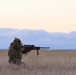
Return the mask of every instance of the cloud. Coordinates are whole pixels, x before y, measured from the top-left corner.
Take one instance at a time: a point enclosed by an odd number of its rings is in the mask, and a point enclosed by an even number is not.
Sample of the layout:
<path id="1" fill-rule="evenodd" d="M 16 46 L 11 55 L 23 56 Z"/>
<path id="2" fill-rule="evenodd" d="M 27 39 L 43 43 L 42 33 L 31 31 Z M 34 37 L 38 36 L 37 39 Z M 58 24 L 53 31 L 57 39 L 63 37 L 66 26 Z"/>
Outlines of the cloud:
<path id="1" fill-rule="evenodd" d="M 15 29 L 5 28 L 1 28 L 0 31 L 0 49 L 6 49 L 7 47 L 7 50 L 10 44 L 14 39 L 16 37 L 20 38 L 23 44 L 31 44 L 29 45 L 33 44 L 37 46 L 47 46 L 51 48 L 49 49 L 76 49 L 76 32 L 64 33 L 55 32 L 53 33 L 50 32 L 50 33 L 43 30 L 21 30 Z"/>

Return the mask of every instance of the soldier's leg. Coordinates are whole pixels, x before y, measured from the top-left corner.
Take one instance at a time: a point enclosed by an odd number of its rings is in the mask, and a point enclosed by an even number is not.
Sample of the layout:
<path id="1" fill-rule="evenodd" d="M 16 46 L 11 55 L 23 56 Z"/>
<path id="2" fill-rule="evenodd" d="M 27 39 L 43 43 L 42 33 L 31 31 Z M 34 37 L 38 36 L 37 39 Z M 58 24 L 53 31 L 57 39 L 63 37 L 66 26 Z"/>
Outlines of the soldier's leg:
<path id="1" fill-rule="evenodd" d="M 9 59 L 8 62 L 10 63 L 14 63 L 15 65 L 16 61 L 16 57 L 13 53 L 10 57 L 9 55 Z"/>
<path id="2" fill-rule="evenodd" d="M 22 55 L 20 54 L 18 54 L 16 58 L 16 64 L 19 64 L 17 65 L 21 64 Z"/>
<path id="3" fill-rule="evenodd" d="M 13 62 L 13 60 L 12 56 L 9 56 L 9 60 L 8 61 L 9 63 Z"/>
<path id="4" fill-rule="evenodd" d="M 16 58 L 14 58 L 13 61 L 14 64 L 16 64 Z"/>

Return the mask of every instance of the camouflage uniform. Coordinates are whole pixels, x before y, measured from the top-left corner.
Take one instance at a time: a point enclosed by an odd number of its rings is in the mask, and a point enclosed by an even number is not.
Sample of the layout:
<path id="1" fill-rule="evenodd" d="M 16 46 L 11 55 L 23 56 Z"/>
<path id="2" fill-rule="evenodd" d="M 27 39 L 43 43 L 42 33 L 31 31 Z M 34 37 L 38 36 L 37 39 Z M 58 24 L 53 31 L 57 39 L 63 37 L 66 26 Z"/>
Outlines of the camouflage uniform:
<path id="1" fill-rule="evenodd" d="M 8 61 L 9 63 L 20 64 L 22 57 L 21 50 L 22 46 L 21 41 L 17 38 L 14 39 L 14 40 L 10 45 L 8 52 L 9 60 Z"/>

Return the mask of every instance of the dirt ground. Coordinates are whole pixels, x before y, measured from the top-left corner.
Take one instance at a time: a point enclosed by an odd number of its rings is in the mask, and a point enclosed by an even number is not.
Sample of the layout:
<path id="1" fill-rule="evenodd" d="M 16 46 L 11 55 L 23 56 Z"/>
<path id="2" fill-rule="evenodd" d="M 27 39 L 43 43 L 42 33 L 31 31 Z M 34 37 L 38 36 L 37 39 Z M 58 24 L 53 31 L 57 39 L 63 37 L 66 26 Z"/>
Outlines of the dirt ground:
<path id="1" fill-rule="evenodd" d="M 59 50 L 61 51 L 57 50 L 55 51 L 41 50 L 39 51 L 40 55 L 38 56 L 36 55 L 36 51 L 33 51 L 27 54 L 28 55 L 23 55 L 22 62 L 24 62 L 20 65 L 9 64 L 8 61 L 8 57 L 7 55 L 8 51 L 4 51 L 0 50 L 0 75 L 76 75 L 76 51 L 67 51 L 61 50 L 63 51 Z"/>

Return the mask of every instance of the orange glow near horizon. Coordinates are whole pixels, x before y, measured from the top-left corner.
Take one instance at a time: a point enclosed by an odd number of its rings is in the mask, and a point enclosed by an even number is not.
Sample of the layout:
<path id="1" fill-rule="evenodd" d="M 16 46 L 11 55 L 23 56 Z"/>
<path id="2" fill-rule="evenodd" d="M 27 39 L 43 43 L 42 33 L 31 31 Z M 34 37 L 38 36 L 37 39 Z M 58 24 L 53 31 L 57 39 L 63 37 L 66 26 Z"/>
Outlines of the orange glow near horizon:
<path id="1" fill-rule="evenodd" d="M 61 20 L 51 20 L 51 22 L 49 21 L 41 20 L 43 21 L 39 20 L 38 21 L 32 20 L 33 21 L 28 20 L 24 21 L 26 20 L 22 21 L 24 20 L 12 20 L 14 21 L 8 20 L 3 21 L 5 20 L 1 21 L 0 22 L 0 26 L 1 24 L 0 28 L 8 28 L 21 29 L 31 29 L 36 30 L 37 29 L 41 29 L 45 30 L 49 32 L 63 32 L 67 33 L 71 31 L 76 31 L 76 25 L 74 25 L 74 21 L 75 23 L 74 19 L 73 21 L 69 21 L 69 19 L 66 23 L 65 19 L 63 23 Z M 60 23 L 60 21 L 61 21 L 61 22 Z M 73 25 L 72 26 L 72 24 L 73 24 Z"/>

